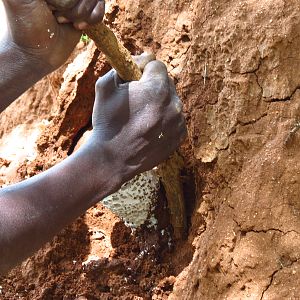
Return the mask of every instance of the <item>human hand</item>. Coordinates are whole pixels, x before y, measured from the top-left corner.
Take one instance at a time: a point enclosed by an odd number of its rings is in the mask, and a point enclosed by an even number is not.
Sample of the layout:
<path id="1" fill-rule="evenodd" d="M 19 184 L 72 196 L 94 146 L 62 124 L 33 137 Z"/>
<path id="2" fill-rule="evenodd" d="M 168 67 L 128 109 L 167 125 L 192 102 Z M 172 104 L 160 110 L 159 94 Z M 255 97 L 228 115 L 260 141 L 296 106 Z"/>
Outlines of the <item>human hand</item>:
<path id="1" fill-rule="evenodd" d="M 180 143 L 186 136 L 186 128 L 185 121 L 182 111 L 182 104 L 176 92 L 174 84 L 168 76 L 166 68 L 162 62 L 156 61 L 150 61 L 145 67 L 143 75 L 140 81 L 135 81 L 128 83 L 121 83 L 115 71 L 111 71 L 97 81 L 96 86 L 96 97 L 93 114 L 93 141 L 97 140 L 101 146 L 105 145 L 108 149 L 109 159 L 115 163 L 124 172 L 123 183 L 136 175 L 152 168 L 167 158 L 176 150 Z M 150 59 L 146 56 L 139 57 L 139 63 L 145 65 L 145 60 Z"/>
<path id="2" fill-rule="evenodd" d="M 74 7 L 60 12 L 52 10 L 44 0 L 3 0 L 5 7 L 7 16 L 9 31 L 8 42 L 12 47 L 16 47 L 29 56 L 41 63 L 42 73 L 45 73 L 45 68 L 48 73 L 54 70 L 63 64 L 69 56 L 78 42 L 81 34 L 82 33 L 74 28 L 83 29 L 89 24 L 94 24 L 103 20 L 104 12 L 104 0 L 78 0 Z"/>

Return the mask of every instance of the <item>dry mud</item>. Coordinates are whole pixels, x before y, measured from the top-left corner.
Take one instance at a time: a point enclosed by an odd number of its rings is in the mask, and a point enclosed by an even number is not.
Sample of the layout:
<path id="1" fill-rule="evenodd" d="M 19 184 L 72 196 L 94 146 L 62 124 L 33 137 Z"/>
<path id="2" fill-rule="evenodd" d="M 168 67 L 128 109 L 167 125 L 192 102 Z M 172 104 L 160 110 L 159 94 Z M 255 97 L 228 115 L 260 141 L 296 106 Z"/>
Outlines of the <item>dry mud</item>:
<path id="1" fill-rule="evenodd" d="M 173 240 L 163 193 L 157 211 L 159 222 L 158 230 L 149 232 L 145 227 L 132 234 L 117 217 L 98 204 L 35 255 L 1 280 L 0 299 L 7 299 L 213 299 L 300 299 L 300 206 L 299 201 L 300 179 L 300 155 L 298 149 L 300 141 L 300 64 L 299 56 L 300 40 L 299 1 L 263 0 L 236 1 L 232 0 L 203 1 L 197 0 L 135 1 L 109 0 L 107 21 L 133 53 L 150 50 L 166 63 L 183 102 L 188 125 L 189 137 L 179 151 L 185 162 L 182 174 L 189 228 L 185 240 Z M 16 168 L 14 181 L 18 181 L 48 168 L 72 153 L 83 133 L 89 129 L 95 80 L 110 68 L 92 44 L 79 50 L 81 57 L 66 70 L 64 77 L 57 75 L 50 76 L 55 86 L 48 94 L 54 106 L 46 106 L 42 119 L 46 119 L 48 126 L 41 128 L 41 134 L 37 141 L 36 156 L 34 160 L 23 159 Z M 43 82 L 39 87 L 35 87 L 19 100 L 24 106 L 31 125 L 36 125 L 33 115 L 38 114 L 39 106 L 29 104 L 31 99 L 37 99 L 32 103 L 44 103 Z M 22 110 L 15 108 L 2 114 L 1 124 L 13 122 L 13 127 L 26 121 L 16 113 Z M 11 162 L 4 156 L 1 162 L 3 179 Z M 3 131 L 2 142 L 9 138 L 9 127 Z"/>

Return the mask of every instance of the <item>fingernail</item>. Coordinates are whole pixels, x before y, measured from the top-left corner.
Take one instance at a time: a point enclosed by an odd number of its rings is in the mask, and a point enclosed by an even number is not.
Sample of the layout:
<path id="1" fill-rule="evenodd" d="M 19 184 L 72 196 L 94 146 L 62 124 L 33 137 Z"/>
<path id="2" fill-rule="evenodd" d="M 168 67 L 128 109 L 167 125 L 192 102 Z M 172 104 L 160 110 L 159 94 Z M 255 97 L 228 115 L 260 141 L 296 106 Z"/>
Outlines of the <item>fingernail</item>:
<path id="1" fill-rule="evenodd" d="M 81 23 L 76 23 L 76 27 L 80 30 L 83 30 L 87 28 L 88 27 L 88 23 L 84 22 L 79 22 Z"/>
<path id="2" fill-rule="evenodd" d="M 57 19 L 58 23 L 63 23 L 61 24 L 65 23 L 69 23 L 70 22 L 66 17 L 62 16 L 58 16 Z"/>

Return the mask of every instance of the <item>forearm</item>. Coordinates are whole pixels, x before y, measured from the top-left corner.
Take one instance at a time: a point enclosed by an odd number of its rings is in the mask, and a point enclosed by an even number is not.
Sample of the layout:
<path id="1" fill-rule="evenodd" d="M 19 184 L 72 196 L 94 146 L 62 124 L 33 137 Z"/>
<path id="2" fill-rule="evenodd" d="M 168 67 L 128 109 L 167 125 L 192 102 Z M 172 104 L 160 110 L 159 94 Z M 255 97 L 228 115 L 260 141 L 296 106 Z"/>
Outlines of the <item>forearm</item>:
<path id="1" fill-rule="evenodd" d="M 121 183 L 121 172 L 119 168 L 114 168 L 114 164 L 107 155 L 105 149 L 100 149 L 89 144 L 61 163 L 45 172 L 30 179 L 9 187 L 3 189 L 0 194 L 0 273 L 4 273 L 30 255 L 48 241 L 62 229 L 71 222 L 81 215 L 90 207 L 102 198 L 117 190 Z"/>
<path id="2" fill-rule="evenodd" d="M 36 60 L 29 54 L 23 52 L 11 43 L 7 37 L 0 41 L 0 112 L 4 110 L 12 102 L 24 92 L 39 80 L 43 77 L 49 73 L 46 65 L 42 65 L 42 62 Z"/>

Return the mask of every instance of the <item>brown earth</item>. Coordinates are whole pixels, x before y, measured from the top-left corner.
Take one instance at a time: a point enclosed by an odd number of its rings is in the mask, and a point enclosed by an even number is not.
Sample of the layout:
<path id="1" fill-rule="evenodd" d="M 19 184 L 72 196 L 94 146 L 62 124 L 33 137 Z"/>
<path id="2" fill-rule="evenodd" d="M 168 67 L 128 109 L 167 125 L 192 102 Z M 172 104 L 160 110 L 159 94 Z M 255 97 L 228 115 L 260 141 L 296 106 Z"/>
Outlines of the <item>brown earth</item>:
<path id="1" fill-rule="evenodd" d="M 20 267 L 1 280 L 0 299 L 232 299 L 300 299 L 300 206 L 299 201 L 300 179 L 299 146 L 300 110 L 300 62 L 299 58 L 300 38 L 299 2 L 294 0 L 252 0 L 246 1 L 226 0 L 195 0 L 137 1 L 114 0 L 109 2 L 107 20 L 133 54 L 150 49 L 168 65 L 169 72 L 174 79 L 183 102 L 190 136 L 180 150 L 186 166 L 182 173 L 189 228 L 186 240 L 174 241 L 168 219 L 168 211 L 164 209 L 166 202 L 162 193 L 157 212 L 160 223 L 157 231 L 150 231 L 145 228 L 133 233 L 116 217 L 99 205 L 93 208 Z M 51 166 L 71 153 L 85 131 L 89 130 L 94 84 L 97 78 L 108 70 L 108 65 L 90 44 L 80 59 L 69 68 L 62 79 L 56 74 L 49 77 L 54 83 L 54 90 L 47 95 L 57 109 L 29 104 L 43 102 L 49 86 L 41 83 L 21 99 L 17 107 L 23 104 L 24 110 L 14 109 L 2 115 L 1 124 L 12 124 L 4 127 L 2 141 L 9 137 L 9 128 L 25 122 L 24 115 L 34 121 L 34 116 L 43 109 L 43 118 L 49 121 L 47 128 L 41 127 L 35 159 L 29 160 L 23 157 L 15 171 L 15 181 L 31 176 Z M 4 177 L 10 162 L 2 156 L 1 169 Z"/>

